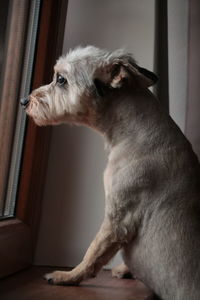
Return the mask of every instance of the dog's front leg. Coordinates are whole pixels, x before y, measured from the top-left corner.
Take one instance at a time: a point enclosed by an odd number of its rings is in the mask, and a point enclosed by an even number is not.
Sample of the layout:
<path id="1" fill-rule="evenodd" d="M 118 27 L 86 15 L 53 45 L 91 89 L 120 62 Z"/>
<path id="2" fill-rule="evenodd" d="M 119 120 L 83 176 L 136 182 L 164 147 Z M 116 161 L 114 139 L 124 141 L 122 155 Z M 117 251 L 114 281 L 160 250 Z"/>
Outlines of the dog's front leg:
<path id="1" fill-rule="evenodd" d="M 112 227 L 109 222 L 104 222 L 101 227 L 100 230 L 91 244 L 86 253 L 84 257 L 82 262 L 75 268 L 71 271 L 67 272 L 63 271 L 57 271 L 45 275 L 45 279 L 47 279 L 49 283 L 53 284 L 64 285 L 77 285 L 84 279 L 90 277 L 94 277 L 101 268 L 104 265 L 114 256 L 121 247 L 120 243 L 117 239 L 113 232 Z"/>

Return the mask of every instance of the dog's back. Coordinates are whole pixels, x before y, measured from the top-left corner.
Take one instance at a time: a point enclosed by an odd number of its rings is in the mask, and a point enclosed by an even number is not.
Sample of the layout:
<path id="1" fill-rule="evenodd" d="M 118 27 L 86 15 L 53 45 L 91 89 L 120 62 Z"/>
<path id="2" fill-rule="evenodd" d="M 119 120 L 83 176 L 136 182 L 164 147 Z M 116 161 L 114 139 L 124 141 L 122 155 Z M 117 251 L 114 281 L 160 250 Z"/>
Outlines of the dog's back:
<path id="1" fill-rule="evenodd" d="M 132 189 L 132 198 L 137 200 L 140 199 L 140 203 L 135 205 L 138 217 L 138 224 L 136 238 L 124 247 L 124 259 L 134 275 L 146 283 L 150 287 L 164 300 L 196 300 L 200 299 L 200 169 L 198 160 L 192 149 L 190 144 L 170 117 L 166 114 L 160 111 L 159 105 L 152 95 L 147 93 L 145 97 L 139 96 L 141 101 L 138 105 L 143 107 L 143 118 L 141 118 L 137 128 L 138 142 L 132 145 L 132 150 L 134 158 L 132 163 L 129 159 L 128 174 L 132 174 L 134 187 L 136 182 L 135 178 L 138 171 L 138 179 L 143 187 L 141 191 L 138 187 Z M 153 114 L 149 118 L 145 118 L 145 114 L 149 114 L 152 105 Z M 129 119 L 127 122 L 128 126 L 135 121 Z M 154 106 L 159 106 L 156 110 Z M 145 180 L 147 181 L 145 189 Z"/>

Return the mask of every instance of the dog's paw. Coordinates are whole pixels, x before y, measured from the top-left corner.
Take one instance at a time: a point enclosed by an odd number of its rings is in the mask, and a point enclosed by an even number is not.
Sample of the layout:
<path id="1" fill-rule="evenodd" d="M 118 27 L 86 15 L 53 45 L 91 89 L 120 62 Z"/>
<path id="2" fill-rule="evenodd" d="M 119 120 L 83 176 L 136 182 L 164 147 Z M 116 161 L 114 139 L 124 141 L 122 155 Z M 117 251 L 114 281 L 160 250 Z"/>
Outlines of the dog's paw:
<path id="1" fill-rule="evenodd" d="M 72 272 L 59 271 L 55 271 L 51 273 L 49 273 L 44 275 L 44 279 L 46 279 L 47 280 L 49 284 L 54 285 L 77 285 L 81 282 L 79 280 L 73 276 Z"/>
<path id="2" fill-rule="evenodd" d="M 122 263 L 123 264 L 121 264 L 116 267 L 112 269 L 112 277 L 115 277 L 120 279 L 125 278 L 133 278 L 133 277 L 131 273 L 126 265 Z"/>

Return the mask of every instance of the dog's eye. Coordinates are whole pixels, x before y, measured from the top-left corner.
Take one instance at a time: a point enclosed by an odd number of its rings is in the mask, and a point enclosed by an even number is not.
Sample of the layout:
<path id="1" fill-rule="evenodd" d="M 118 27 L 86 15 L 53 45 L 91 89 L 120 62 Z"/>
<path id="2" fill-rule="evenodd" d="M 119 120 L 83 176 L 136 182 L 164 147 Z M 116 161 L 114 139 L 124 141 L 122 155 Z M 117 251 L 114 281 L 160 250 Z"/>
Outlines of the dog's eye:
<path id="1" fill-rule="evenodd" d="M 57 73 L 57 78 L 56 82 L 61 86 L 65 84 L 67 81 L 62 75 L 58 74 Z"/>

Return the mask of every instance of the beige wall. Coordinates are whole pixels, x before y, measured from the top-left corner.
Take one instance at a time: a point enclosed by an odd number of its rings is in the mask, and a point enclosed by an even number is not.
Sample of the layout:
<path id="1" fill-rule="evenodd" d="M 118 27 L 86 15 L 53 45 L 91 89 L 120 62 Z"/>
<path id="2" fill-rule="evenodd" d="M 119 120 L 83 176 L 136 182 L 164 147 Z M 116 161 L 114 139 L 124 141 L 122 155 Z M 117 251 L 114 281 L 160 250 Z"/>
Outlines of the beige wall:
<path id="1" fill-rule="evenodd" d="M 188 58 L 189 56 L 188 63 L 188 92 L 187 111 L 186 120 L 187 120 L 185 128 L 186 134 L 190 140 L 193 146 L 194 150 L 198 156 L 200 161 L 200 132 L 199 128 L 200 120 L 200 112 L 199 89 L 200 67 L 199 52 L 200 54 L 200 4 L 199 0 L 190 0 L 190 7 L 189 30 L 189 37 Z"/>
<path id="2" fill-rule="evenodd" d="M 102 138 L 88 129 L 84 128 L 71 127 L 64 125 L 54 128 L 53 130 L 45 189 L 38 244 L 35 260 L 36 264 L 59 265 L 73 266 L 80 262 L 89 244 L 95 235 L 103 219 L 104 211 L 104 194 L 102 176 L 106 163 L 106 155 Z M 70 0 L 69 5 L 63 52 L 78 45 L 85 45 L 90 44 L 110 49 L 114 49 L 126 46 L 129 51 L 133 52 L 138 62 L 142 65 L 152 70 L 153 66 L 154 48 L 154 0 L 100 0 Z"/>

